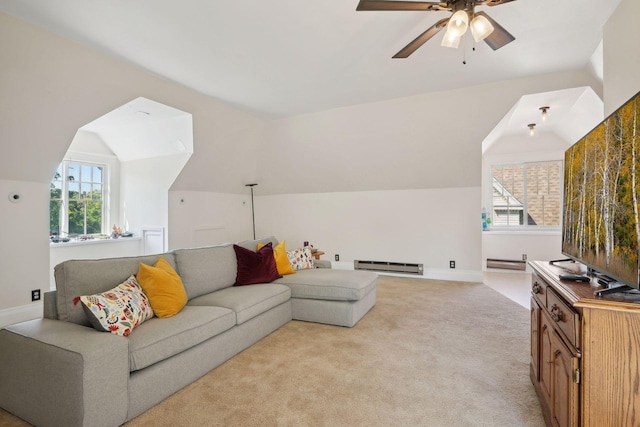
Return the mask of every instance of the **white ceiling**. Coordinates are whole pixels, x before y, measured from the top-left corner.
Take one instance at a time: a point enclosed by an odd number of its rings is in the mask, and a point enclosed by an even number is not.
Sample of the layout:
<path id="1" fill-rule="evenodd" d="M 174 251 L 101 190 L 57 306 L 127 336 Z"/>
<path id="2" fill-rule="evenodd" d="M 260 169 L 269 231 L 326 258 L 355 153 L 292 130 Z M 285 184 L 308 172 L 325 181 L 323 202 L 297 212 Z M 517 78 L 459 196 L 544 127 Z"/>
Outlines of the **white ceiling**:
<path id="1" fill-rule="evenodd" d="M 482 144 L 484 154 L 494 155 L 532 151 L 564 151 L 590 131 L 603 120 L 603 102 L 591 87 L 579 87 L 567 89 L 526 95 L 522 97 L 518 101 L 485 139 Z M 549 106 L 547 118 L 543 121 L 540 107 Z M 535 124 L 535 132 L 532 138 L 526 125 L 531 123 Z"/>
<path id="2" fill-rule="evenodd" d="M 97 134 L 121 161 L 127 161 L 172 155 L 193 152 L 193 141 L 192 118 L 191 114 L 145 98 L 139 97 L 83 126 L 79 129 Z"/>
<path id="3" fill-rule="evenodd" d="M 516 37 L 515 41 L 494 52 L 482 42 L 473 53 L 470 48 L 457 50 L 440 47 L 441 34 L 428 42 L 407 59 L 391 59 L 394 54 L 435 22 L 448 16 L 449 12 L 356 12 L 357 0 L 324 0 L 315 2 L 295 0 L 249 0 L 237 1 L 207 0 L 55 0 L 0 0 L 1 10 L 123 59 L 203 93 L 267 117 L 284 117 L 352 105 L 558 71 L 583 68 L 600 61 L 591 59 L 602 38 L 602 27 L 621 0 L 519 0 L 494 7 L 480 7 Z M 461 64 L 466 54 L 466 65 Z"/>

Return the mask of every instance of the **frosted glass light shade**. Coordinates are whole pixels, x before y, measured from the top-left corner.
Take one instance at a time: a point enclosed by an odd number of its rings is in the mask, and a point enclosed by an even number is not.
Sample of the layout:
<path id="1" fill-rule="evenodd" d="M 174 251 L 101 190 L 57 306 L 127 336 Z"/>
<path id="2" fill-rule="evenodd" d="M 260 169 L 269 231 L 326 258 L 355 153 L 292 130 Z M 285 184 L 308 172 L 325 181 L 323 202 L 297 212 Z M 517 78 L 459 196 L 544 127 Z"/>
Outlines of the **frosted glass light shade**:
<path id="1" fill-rule="evenodd" d="M 447 33 L 450 33 L 450 37 L 459 37 L 463 35 L 466 31 L 468 27 L 469 18 L 467 12 L 463 10 L 459 10 L 453 14 L 449 21 L 447 25 Z"/>
<path id="2" fill-rule="evenodd" d="M 488 36 L 495 30 L 493 26 L 485 16 L 479 15 L 472 20 L 470 27 L 475 42 L 479 42 L 483 40 Z"/>
<path id="3" fill-rule="evenodd" d="M 459 45 L 462 38 L 462 36 L 459 36 L 453 35 L 447 30 L 444 35 L 441 44 L 441 46 L 445 47 L 454 48 L 458 48 Z"/>

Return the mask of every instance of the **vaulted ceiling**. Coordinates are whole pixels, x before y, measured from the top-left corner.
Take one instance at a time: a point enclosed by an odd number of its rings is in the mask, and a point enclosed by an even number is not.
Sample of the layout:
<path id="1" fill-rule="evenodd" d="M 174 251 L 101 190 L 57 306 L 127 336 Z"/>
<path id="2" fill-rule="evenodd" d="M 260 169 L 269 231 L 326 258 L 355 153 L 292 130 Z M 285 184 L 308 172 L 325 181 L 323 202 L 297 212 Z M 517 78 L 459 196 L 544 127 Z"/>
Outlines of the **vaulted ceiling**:
<path id="1" fill-rule="evenodd" d="M 441 34 L 435 37 L 406 59 L 391 59 L 393 55 L 438 20 L 449 16 L 449 12 L 356 12 L 357 0 L 328 0 L 313 2 L 294 0 L 250 0 L 240 1 L 108 0 L 55 0 L 0 0 L 1 10 L 103 51 L 208 95 L 267 117 L 284 117 L 345 106 L 554 72 L 600 65 L 598 46 L 602 38 L 602 27 L 621 0 L 518 0 L 494 7 L 479 7 L 516 37 L 515 41 L 496 51 L 481 42 L 472 50 L 473 40 L 469 37 L 458 50 L 440 47 Z"/>

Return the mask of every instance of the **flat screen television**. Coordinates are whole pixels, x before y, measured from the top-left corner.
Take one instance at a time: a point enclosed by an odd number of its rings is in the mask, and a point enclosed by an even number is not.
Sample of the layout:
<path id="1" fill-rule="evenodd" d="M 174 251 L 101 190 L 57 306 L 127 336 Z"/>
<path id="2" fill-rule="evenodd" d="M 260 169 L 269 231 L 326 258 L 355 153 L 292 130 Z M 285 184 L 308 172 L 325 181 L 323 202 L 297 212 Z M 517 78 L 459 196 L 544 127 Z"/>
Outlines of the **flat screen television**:
<path id="1" fill-rule="evenodd" d="M 573 260 L 583 263 L 595 273 L 603 276 L 605 281 L 617 282 L 612 288 L 618 286 L 639 289 L 640 207 L 640 91 L 566 151 L 564 162 L 564 188 L 562 242 L 562 253 Z"/>

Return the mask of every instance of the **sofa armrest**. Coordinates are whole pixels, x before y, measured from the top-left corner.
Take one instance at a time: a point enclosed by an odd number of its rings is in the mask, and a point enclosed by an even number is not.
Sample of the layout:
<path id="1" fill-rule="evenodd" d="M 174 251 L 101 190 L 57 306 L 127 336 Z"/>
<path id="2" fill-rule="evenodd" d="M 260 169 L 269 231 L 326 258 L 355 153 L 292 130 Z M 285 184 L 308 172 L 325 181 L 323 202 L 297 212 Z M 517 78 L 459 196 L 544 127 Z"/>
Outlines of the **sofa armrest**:
<path id="1" fill-rule="evenodd" d="M 48 291 L 43 294 L 43 317 L 45 318 L 57 320 L 58 319 L 57 304 L 57 290 Z"/>
<path id="2" fill-rule="evenodd" d="M 318 268 L 326 268 L 331 269 L 332 267 L 331 261 L 327 260 L 314 260 L 314 265 Z"/>
<path id="3" fill-rule="evenodd" d="M 128 383 L 129 371 L 128 340 L 123 337 L 68 322 L 43 318 L 15 324 L 0 331 L 0 407 L 37 426 L 117 426 L 126 421 L 128 406 Z"/>

